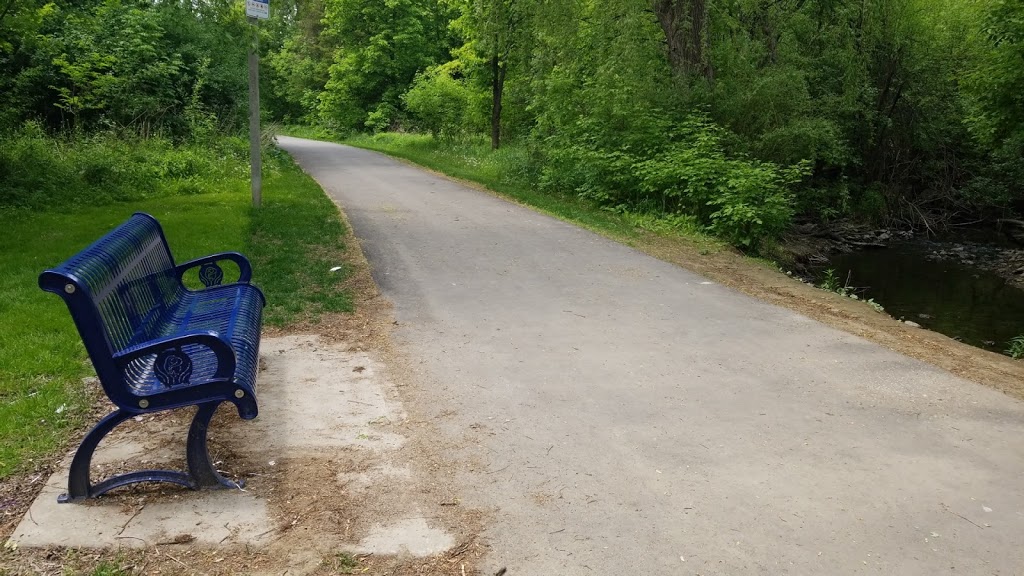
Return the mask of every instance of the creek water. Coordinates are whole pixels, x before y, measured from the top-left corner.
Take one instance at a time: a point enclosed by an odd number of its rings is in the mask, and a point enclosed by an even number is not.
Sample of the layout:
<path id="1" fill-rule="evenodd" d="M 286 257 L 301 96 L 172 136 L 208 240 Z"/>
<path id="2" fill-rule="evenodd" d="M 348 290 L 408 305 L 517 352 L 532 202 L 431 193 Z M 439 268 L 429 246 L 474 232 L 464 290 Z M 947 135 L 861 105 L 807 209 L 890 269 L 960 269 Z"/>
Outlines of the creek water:
<path id="1" fill-rule="evenodd" d="M 884 249 L 861 251 L 835 255 L 828 264 L 815 271 L 819 286 L 826 269 L 832 269 L 839 284 L 853 287 L 858 296 L 865 299 L 870 298 L 884 307 L 887 313 L 896 318 L 915 322 L 926 328 L 957 338 L 967 343 L 998 352 L 1005 351 L 1011 338 L 1024 334 L 1024 292 L 998 275 L 955 260 L 936 260 L 933 256 L 941 243 L 907 240 Z"/>

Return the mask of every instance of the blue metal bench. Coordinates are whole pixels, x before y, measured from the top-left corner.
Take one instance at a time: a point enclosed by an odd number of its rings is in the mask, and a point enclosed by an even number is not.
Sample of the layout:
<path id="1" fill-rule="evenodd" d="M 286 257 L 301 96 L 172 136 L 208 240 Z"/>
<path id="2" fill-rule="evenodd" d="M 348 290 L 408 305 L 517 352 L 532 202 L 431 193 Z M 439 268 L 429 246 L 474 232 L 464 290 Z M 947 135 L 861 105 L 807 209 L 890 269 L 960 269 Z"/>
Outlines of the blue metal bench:
<path id="1" fill-rule="evenodd" d="M 159 222 L 150 215 L 138 213 L 60 266 L 41 273 L 38 283 L 43 290 L 60 295 L 67 305 L 104 390 L 117 409 L 103 419 L 85 436 L 71 464 L 68 492 L 60 498 L 62 502 L 96 497 L 120 486 L 141 482 L 169 482 L 192 488 L 239 485 L 221 476 L 211 462 L 207 447 L 207 428 L 218 406 L 225 401 L 233 403 L 244 420 L 257 417 L 256 389 L 262 309 L 266 303 L 261 291 L 250 284 L 251 266 L 243 255 L 230 252 L 208 256 L 176 266 Z M 147 470 L 115 476 L 93 485 L 90 480 L 90 462 L 99 442 L 118 425 L 133 416 L 197 405 L 186 443 L 187 471 Z M 235 261 L 241 274 L 236 283 L 223 284 L 222 261 Z M 196 269 L 205 289 L 191 290 L 182 281 L 187 270 Z"/>

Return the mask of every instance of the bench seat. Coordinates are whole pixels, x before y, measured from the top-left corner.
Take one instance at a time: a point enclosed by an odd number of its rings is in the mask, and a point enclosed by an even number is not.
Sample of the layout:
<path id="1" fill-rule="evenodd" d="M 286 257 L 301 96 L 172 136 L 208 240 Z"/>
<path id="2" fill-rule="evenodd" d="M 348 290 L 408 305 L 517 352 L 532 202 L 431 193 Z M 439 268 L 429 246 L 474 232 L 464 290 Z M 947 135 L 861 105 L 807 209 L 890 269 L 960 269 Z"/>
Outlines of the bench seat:
<path id="1" fill-rule="evenodd" d="M 253 419 L 258 413 L 256 398 L 256 377 L 258 369 L 261 316 L 264 300 L 262 293 L 255 287 L 247 284 L 230 284 L 208 288 L 195 292 L 188 292 L 154 323 L 155 328 L 135 336 L 128 347 L 116 354 L 114 358 L 130 356 L 135 350 L 143 349 L 152 343 L 185 338 L 191 334 L 213 334 L 227 344 L 234 353 L 235 369 L 227 386 L 211 388 L 207 383 L 215 380 L 219 366 L 217 353 L 209 347 L 201 344 L 186 344 L 181 347 L 192 363 L 192 371 L 189 382 L 170 387 L 161 382 L 155 368 L 156 355 L 150 354 L 132 360 L 126 364 L 124 371 L 125 384 L 135 397 L 148 399 L 149 408 L 169 409 L 196 404 L 205 401 L 197 396 L 203 396 L 208 400 L 221 399 L 235 402 L 241 419 Z M 234 398 L 235 392 L 240 388 L 246 393 L 242 398 Z M 124 407 L 135 411 L 136 401 Z M 185 400 L 175 402 L 175 396 L 188 396 Z M 207 392 L 197 388 L 207 387 Z"/>

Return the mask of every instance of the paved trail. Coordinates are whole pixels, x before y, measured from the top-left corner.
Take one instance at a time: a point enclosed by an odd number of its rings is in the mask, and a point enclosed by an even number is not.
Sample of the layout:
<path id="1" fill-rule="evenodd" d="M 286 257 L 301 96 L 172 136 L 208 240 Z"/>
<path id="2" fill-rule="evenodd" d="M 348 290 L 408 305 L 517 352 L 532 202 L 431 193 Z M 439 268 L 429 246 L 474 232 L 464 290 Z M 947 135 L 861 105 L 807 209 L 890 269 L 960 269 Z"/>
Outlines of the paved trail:
<path id="1" fill-rule="evenodd" d="M 432 409 L 449 439 L 468 440 L 464 457 L 477 464 L 463 474 L 464 504 L 498 511 L 486 535 L 493 548 L 485 569 L 509 568 L 509 575 L 824 574 L 1022 574 L 1024 563 L 1024 404 L 783 309 L 752 299 L 599 236 L 371 152 L 307 140 L 280 138 L 280 142 L 347 212 L 385 295 L 396 304 L 398 344 L 409 354 L 436 401 Z"/>

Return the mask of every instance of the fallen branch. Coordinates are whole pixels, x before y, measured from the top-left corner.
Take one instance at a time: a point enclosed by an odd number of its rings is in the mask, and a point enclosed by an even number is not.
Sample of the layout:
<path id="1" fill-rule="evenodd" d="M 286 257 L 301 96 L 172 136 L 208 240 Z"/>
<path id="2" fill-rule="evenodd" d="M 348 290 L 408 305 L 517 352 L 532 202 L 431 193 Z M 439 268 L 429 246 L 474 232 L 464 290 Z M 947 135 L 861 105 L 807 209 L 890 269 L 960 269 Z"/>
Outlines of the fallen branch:
<path id="1" fill-rule="evenodd" d="M 865 248 L 886 248 L 888 244 L 877 242 L 868 242 L 848 240 L 843 240 L 843 242 L 854 246 Z"/>

